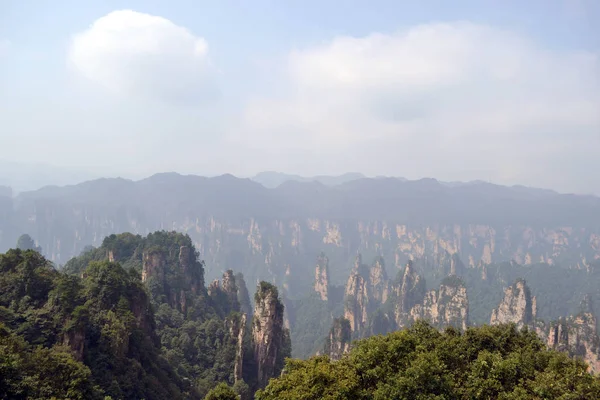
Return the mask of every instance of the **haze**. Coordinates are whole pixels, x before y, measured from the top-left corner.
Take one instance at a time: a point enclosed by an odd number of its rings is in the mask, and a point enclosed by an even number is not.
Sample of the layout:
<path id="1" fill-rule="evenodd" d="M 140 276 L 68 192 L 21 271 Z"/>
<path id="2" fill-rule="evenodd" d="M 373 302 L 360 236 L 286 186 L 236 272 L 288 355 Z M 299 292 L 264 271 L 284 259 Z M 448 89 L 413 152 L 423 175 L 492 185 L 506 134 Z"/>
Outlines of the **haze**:
<path id="1" fill-rule="evenodd" d="M 0 5 L 0 183 L 28 189 L 47 184 L 65 184 L 102 176 L 145 177 L 157 172 L 174 171 L 190 174 L 251 176 L 261 171 L 272 170 L 302 175 L 336 175 L 354 171 L 370 176 L 434 177 L 446 181 L 484 180 L 506 185 L 521 184 L 568 192 L 600 194 L 600 176 L 595 167 L 600 147 L 600 52 L 599 31 L 600 3 L 594 0 L 512 1 L 420 1 L 324 2 L 231 1 L 195 2 L 108 1 L 88 3 L 61 0 L 46 2 L 3 0 Z"/>

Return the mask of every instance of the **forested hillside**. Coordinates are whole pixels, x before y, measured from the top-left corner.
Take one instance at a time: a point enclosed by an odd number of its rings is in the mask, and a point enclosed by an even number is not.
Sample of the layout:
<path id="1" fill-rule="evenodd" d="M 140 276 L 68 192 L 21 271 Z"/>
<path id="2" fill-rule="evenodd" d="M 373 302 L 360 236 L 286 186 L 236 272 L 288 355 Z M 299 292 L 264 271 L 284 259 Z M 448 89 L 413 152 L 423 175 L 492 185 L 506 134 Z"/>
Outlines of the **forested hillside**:
<path id="1" fill-rule="evenodd" d="M 489 326 L 470 328 L 464 333 L 450 327 L 442 333 L 424 322 L 419 322 L 412 327 L 383 336 L 377 336 L 354 343 L 353 349 L 338 361 L 333 361 L 326 355 L 304 360 L 289 360 L 285 368 L 285 373 L 280 377 L 272 380 L 264 390 L 257 393 L 258 400 L 327 399 L 432 399 L 440 400 L 479 399 L 535 400 L 550 399 L 600 399 L 600 378 L 585 373 L 587 366 L 582 362 L 569 359 L 565 354 L 546 350 L 544 343 L 532 331 L 518 331 L 514 325 Z"/>
<path id="2" fill-rule="evenodd" d="M 0 316 L 2 348 L 0 358 L 2 374 L 1 398 L 95 398 L 156 399 L 201 398 L 219 382 L 232 386 L 245 399 L 282 370 L 284 358 L 290 354 L 289 332 L 283 327 L 283 305 L 274 286 L 264 283 L 257 288 L 254 315 L 250 314 L 252 307 L 242 276 L 227 270 L 221 281 L 212 282 L 207 288 L 204 282 L 204 266 L 188 236 L 172 232 L 157 232 L 144 237 L 128 234 L 108 236 L 98 249 L 90 249 L 58 271 L 38 253 L 32 250 L 11 250 L 0 257 Z M 263 320 L 274 312 L 277 316 L 268 327 Z M 54 367 L 63 379 L 56 385 Z"/>

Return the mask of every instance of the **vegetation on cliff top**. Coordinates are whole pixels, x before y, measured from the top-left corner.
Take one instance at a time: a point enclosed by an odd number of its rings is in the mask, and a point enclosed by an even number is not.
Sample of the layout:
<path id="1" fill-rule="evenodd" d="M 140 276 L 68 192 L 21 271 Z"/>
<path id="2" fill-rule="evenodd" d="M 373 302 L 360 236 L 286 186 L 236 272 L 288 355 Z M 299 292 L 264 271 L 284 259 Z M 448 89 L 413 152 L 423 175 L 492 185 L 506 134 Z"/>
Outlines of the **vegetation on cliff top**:
<path id="1" fill-rule="evenodd" d="M 462 334 L 451 327 L 442 333 L 420 320 L 413 327 L 382 336 L 375 336 L 355 342 L 351 351 L 335 363 L 326 356 L 320 356 L 305 360 L 289 360 L 281 377 L 272 380 L 264 390 L 257 392 L 258 400 L 315 399 L 473 399 L 477 398 L 514 400 L 549 399 L 600 399 L 600 379 L 587 373 L 584 362 L 570 359 L 564 354 L 547 350 L 535 333 L 526 330 L 518 331 L 514 325 L 472 327 Z"/>

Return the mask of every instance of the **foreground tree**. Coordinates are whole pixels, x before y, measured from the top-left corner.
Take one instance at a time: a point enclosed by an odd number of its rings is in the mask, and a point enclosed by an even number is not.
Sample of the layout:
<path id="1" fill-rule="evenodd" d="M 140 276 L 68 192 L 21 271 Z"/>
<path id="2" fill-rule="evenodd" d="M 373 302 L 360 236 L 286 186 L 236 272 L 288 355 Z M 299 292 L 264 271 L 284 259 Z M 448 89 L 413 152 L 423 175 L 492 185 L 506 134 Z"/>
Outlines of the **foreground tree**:
<path id="1" fill-rule="evenodd" d="M 600 398 L 600 380 L 586 372 L 587 367 L 582 361 L 569 359 L 565 354 L 547 350 L 535 333 L 526 330 L 518 331 L 515 325 L 485 326 L 469 329 L 463 334 L 453 328 L 441 333 L 426 323 L 419 321 L 412 328 L 394 332 L 385 336 L 376 336 L 356 342 L 352 350 L 339 361 L 333 362 L 326 356 L 314 357 L 306 361 L 289 360 L 281 377 L 272 380 L 264 390 L 258 392 L 256 398 L 260 400 L 283 399 L 451 399 L 593 399 Z"/>

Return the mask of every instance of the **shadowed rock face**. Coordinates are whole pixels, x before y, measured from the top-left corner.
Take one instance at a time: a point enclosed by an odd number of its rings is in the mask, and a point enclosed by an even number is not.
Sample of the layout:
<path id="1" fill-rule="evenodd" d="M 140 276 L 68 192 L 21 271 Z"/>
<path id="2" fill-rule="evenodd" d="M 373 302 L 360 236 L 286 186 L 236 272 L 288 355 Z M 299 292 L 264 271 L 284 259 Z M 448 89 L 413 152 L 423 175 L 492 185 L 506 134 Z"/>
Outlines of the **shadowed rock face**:
<path id="1" fill-rule="evenodd" d="M 226 319 L 226 324 L 229 330 L 230 337 L 234 339 L 236 343 L 236 351 L 234 367 L 234 378 L 235 382 L 243 379 L 244 350 L 243 346 L 244 342 L 244 337 L 246 333 L 247 319 L 246 314 L 241 314 L 241 316 L 236 315 L 230 316 Z"/>
<path id="2" fill-rule="evenodd" d="M 536 314 L 536 298 L 532 296 L 529 288 L 524 280 L 518 280 L 512 285 L 504 290 L 504 298 L 497 308 L 493 310 L 491 315 L 490 324 L 515 323 L 519 329 L 525 326 L 533 328 L 535 324 Z"/>
<path id="3" fill-rule="evenodd" d="M 360 331 L 366 326 L 368 319 L 369 296 L 368 283 L 359 273 L 355 272 L 349 277 L 346 287 L 345 293 L 344 318 L 348 320 L 352 331 Z"/>
<path id="4" fill-rule="evenodd" d="M 591 299 L 588 294 L 582 301 L 580 313 L 558 321 L 551 324 L 547 334 L 547 343 L 549 347 L 559 351 L 564 351 L 574 357 L 578 357 L 584 360 L 588 365 L 591 372 L 596 373 L 600 373 L 600 338 L 597 331 L 597 320 L 594 313 Z"/>
<path id="5" fill-rule="evenodd" d="M 259 387 L 265 387 L 269 379 L 280 374 L 283 367 L 283 359 L 287 356 L 285 347 L 284 312 L 284 306 L 279 298 L 277 288 L 272 285 L 262 281 L 257 290 L 255 297 L 255 307 L 252 325 L 252 336 L 254 347 L 254 357 L 257 368 L 257 383 Z"/>
<path id="6" fill-rule="evenodd" d="M 342 356 L 350 350 L 350 346 L 352 333 L 350 323 L 347 319 L 341 318 L 336 318 L 333 323 L 323 349 L 323 353 L 328 356 L 333 360 L 339 360 Z"/>

